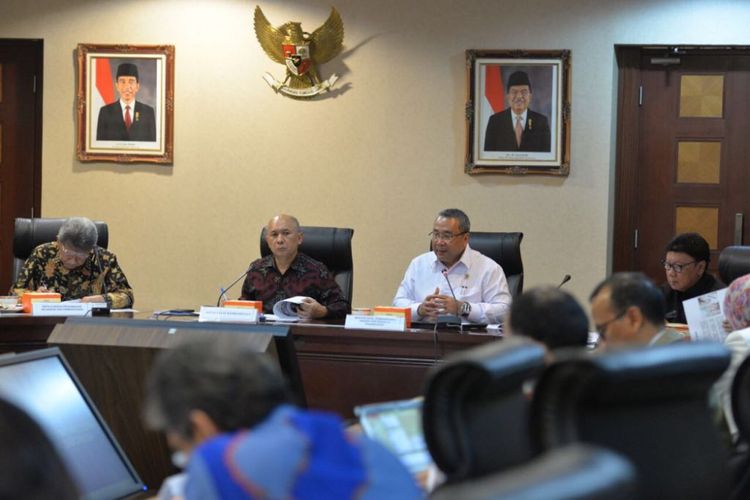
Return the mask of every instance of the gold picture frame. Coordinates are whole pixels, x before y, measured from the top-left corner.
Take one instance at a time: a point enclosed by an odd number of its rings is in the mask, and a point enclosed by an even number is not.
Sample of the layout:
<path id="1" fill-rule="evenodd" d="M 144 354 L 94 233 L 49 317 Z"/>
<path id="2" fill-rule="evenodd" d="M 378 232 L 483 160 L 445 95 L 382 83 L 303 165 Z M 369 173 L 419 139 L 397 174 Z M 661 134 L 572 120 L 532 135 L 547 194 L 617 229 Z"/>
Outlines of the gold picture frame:
<path id="1" fill-rule="evenodd" d="M 465 172 L 471 174 L 497 173 L 517 175 L 536 174 L 566 176 L 570 173 L 571 74 L 570 69 L 571 54 L 569 50 L 466 50 L 467 86 Z M 518 129 L 513 126 L 515 118 Z"/>
<path id="2" fill-rule="evenodd" d="M 77 156 L 80 161 L 98 161 L 124 163 L 146 163 L 169 164 L 173 163 L 174 117 L 174 66 L 175 48 L 171 45 L 121 45 L 79 44 L 77 48 L 78 76 L 77 109 L 78 124 L 77 137 Z M 128 101 L 133 103 L 132 114 L 129 106 Z M 122 97 L 123 105 L 117 106 Z"/>

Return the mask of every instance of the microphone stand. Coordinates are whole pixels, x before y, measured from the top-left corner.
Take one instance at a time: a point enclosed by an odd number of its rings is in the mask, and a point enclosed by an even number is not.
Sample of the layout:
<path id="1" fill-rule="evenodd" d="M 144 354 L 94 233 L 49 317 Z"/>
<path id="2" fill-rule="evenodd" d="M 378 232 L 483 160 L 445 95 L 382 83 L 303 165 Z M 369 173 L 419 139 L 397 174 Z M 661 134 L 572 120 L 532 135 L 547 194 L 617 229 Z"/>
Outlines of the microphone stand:
<path id="1" fill-rule="evenodd" d="M 460 333 L 463 333 L 463 329 L 462 320 L 458 315 L 452 314 L 442 314 L 437 316 L 436 321 L 436 329 L 439 326 L 447 327 L 458 326 Z M 447 275 L 447 269 L 443 269 L 442 273 L 448 285 L 450 292 L 455 303 L 458 304 L 458 301 L 456 297 L 453 289 L 449 279 Z"/>
<path id="2" fill-rule="evenodd" d="M 250 272 L 251 268 L 250 267 L 246 270 L 229 285 L 225 288 L 220 288 L 220 293 L 217 302 L 216 306 L 220 308 L 222 296 L 225 296 L 226 292 L 239 282 L 243 278 Z"/>
<path id="3" fill-rule="evenodd" d="M 560 288 L 569 281 L 571 280 L 571 275 L 567 274 L 563 277 L 563 278 L 561 282 L 557 287 L 558 289 Z"/>

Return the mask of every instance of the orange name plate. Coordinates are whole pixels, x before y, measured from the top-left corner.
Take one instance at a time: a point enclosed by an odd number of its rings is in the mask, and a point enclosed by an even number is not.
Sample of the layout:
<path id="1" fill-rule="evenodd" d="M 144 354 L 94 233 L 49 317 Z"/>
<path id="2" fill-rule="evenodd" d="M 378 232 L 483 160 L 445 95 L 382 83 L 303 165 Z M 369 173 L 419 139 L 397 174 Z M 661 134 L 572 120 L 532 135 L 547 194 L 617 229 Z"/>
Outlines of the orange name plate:
<path id="1" fill-rule="evenodd" d="M 263 307 L 263 301 L 233 300 L 228 300 L 224 302 L 223 307 L 242 308 L 255 308 L 259 314 L 262 313 Z"/>
<path id="2" fill-rule="evenodd" d="M 411 308 L 408 307 L 404 308 L 400 307 L 382 306 L 376 306 L 373 310 L 372 315 L 386 315 L 404 317 L 405 319 L 406 328 L 411 328 Z"/>
<path id="3" fill-rule="evenodd" d="M 61 293 L 37 292 L 27 292 L 22 295 L 21 301 L 23 308 L 23 312 L 28 313 L 32 313 L 32 303 L 37 302 L 61 302 Z"/>

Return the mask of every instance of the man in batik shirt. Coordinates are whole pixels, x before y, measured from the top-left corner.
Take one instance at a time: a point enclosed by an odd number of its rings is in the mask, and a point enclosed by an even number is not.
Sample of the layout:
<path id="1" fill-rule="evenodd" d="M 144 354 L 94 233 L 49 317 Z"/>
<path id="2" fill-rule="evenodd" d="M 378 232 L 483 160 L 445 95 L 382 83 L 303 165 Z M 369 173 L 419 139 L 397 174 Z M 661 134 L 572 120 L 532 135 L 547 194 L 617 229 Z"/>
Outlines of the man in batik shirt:
<path id="1" fill-rule="evenodd" d="M 111 308 L 127 308 L 133 305 L 133 292 L 113 253 L 96 246 L 98 236 L 95 224 L 87 218 L 75 217 L 66 220 L 59 230 L 56 241 L 37 246 L 26 261 L 13 287 L 13 291 L 17 296 L 30 291 L 61 293 L 63 300 L 79 299 L 83 302 L 106 302 Z"/>
<path id="2" fill-rule="evenodd" d="M 296 217 L 281 214 L 272 218 L 267 225 L 265 238 L 272 253 L 252 263 L 243 285 L 241 300 L 262 300 L 264 313 L 271 313 L 275 304 L 284 299 L 296 296 L 305 296 L 297 311 L 298 316 L 307 319 L 329 318 L 344 318 L 351 310 L 350 304 L 344 297 L 342 291 L 325 265 L 297 251 L 304 237 Z"/>

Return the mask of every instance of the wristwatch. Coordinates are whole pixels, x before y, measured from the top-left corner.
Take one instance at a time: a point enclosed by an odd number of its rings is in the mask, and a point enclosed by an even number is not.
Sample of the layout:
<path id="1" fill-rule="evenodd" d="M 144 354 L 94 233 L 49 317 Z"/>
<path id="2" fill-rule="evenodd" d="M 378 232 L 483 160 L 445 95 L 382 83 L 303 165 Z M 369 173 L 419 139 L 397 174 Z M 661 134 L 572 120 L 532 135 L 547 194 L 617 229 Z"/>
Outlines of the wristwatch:
<path id="1" fill-rule="evenodd" d="M 470 303 L 466 302 L 462 302 L 459 311 L 460 316 L 465 318 L 468 317 L 471 312 L 471 307 Z"/>

